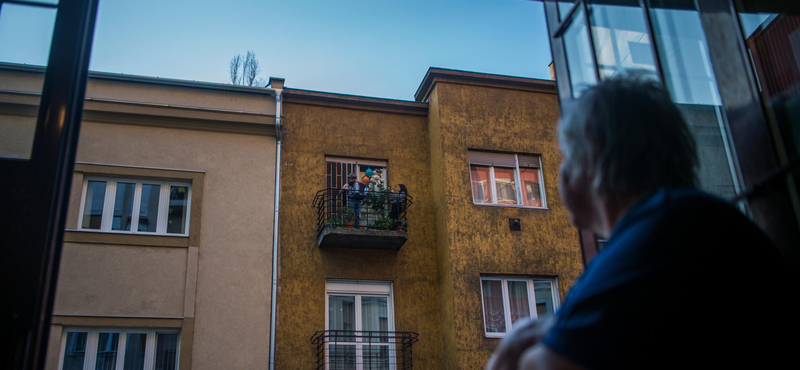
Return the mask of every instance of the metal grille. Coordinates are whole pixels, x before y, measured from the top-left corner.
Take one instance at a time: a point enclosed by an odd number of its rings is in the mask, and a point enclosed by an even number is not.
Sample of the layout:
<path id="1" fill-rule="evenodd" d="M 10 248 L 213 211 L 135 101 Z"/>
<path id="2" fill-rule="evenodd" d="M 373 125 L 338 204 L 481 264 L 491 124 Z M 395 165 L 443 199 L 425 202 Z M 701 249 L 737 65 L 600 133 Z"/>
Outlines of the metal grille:
<path id="1" fill-rule="evenodd" d="M 311 339 L 311 343 L 315 346 L 316 360 L 316 370 L 400 370 L 413 369 L 412 347 L 414 343 L 418 341 L 418 334 L 411 332 L 331 330 L 330 330 L 316 332 Z"/>
<path id="2" fill-rule="evenodd" d="M 413 197 L 406 195 L 400 195 L 385 191 L 365 191 L 361 192 L 349 191 L 338 188 L 327 188 L 317 192 L 313 204 L 317 209 L 318 233 L 326 227 L 356 227 L 364 229 L 398 230 L 407 231 L 406 211 L 412 203 Z"/>

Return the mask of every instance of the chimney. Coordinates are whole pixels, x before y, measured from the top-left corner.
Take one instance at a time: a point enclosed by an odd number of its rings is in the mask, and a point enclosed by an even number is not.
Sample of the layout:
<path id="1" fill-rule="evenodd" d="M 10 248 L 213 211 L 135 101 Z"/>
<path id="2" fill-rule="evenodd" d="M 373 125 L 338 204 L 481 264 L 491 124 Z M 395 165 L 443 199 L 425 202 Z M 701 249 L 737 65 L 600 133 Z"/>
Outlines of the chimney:
<path id="1" fill-rule="evenodd" d="M 266 87 L 268 87 L 274 89 L 283 89 L 285 80 L 284 78 L 274 77 L 269 77 L 268 83 Z"/>
<path id="2" fill-rule="evenodd" d="M 556 78 L 554 66 L 554 64 L 552 60 L 548 65 L 549 67 L 551 80 L 555 80 Z"/>

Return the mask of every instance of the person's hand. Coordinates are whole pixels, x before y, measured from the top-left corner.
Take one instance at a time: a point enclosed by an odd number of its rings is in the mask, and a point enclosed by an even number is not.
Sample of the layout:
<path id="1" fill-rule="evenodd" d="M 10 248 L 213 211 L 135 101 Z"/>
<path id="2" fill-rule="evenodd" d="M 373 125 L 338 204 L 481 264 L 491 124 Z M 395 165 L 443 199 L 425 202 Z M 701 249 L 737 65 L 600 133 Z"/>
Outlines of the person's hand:
<path id="1" fill-rule="evenodd" d="M 517 370 L 519 361 L 522 354 L 530 347 L 534 345 L 544 337 L 555 322 L 555 317 L 548 317 L 537 320 L 529 320 L 522 322 L 516 322 L 515 327 L 501 342 L 490 359 L 485 370 Z"/>

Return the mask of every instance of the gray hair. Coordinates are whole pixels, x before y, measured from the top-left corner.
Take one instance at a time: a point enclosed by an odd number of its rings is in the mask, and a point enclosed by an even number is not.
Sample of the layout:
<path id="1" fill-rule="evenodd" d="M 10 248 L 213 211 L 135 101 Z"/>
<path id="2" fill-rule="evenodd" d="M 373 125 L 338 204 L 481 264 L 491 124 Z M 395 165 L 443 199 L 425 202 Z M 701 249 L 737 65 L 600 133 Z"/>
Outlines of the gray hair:
<path id="1" fill-rule="evenodd" d="M 638 73 L 630 73 L 608 79 L 595 86 L 588 88 L 566 113 L 559 125 L 559 141 L 566 160 L 575 171 L 593 171 L 592 186 L 601 195 L 613 200 L 618 200 L 631 196 L 642 195 L 663 186 L 679 186 L 696 187 L 698 183 L 697 173 L 698 163 L 696 143 L 683 116 L 664 88 L 651 77 Z"/>

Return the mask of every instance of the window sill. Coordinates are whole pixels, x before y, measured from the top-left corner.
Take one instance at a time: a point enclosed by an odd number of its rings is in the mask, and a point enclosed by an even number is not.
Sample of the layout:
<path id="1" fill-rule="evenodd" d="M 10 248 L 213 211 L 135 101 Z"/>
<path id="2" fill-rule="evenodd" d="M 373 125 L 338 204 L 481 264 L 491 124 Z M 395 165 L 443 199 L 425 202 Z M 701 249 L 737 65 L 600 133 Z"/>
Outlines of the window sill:
<path id="1" fill-rule="evenodd" d="M 492 339 L 501 339 L 505 338 L 506 334 L 507 333 L 501 333 L 503 334 L 498 333 L 494 333 L 490 334 L 489 333 L 485 333 L 485 338 Z"/>
<path id="2" fill-rule="evenodd" d="M 64 242 L 100 244 L 123 245 L 146 246 L 184 248 L 192 246 L 188 235 L 153 235 L 129 233 L 123 233 L 83 230 L 66 230 L 64 236 Z"/>
<path id="3" fill-rule="evenodd" d="M 473 201 L 473 205 L 478 206 L 496 207 L 517 208 L 525 209 L 540 210 L 549 210 L 549 208 L 547 207 L 534 207 L 517 205 L 509 204 L 502 204 L 480 203 L 474 203 Z"/>

